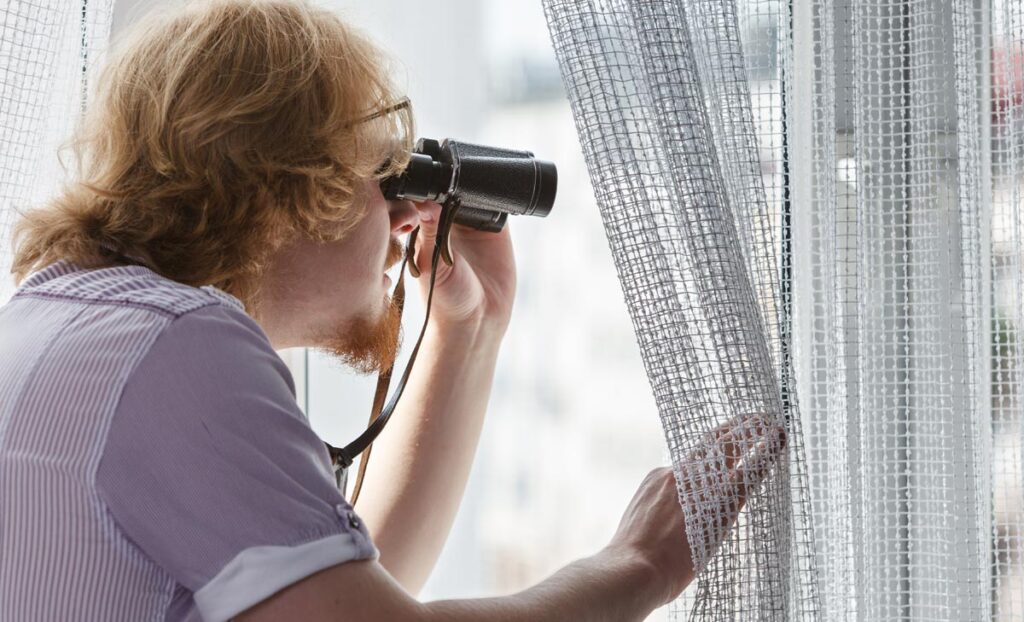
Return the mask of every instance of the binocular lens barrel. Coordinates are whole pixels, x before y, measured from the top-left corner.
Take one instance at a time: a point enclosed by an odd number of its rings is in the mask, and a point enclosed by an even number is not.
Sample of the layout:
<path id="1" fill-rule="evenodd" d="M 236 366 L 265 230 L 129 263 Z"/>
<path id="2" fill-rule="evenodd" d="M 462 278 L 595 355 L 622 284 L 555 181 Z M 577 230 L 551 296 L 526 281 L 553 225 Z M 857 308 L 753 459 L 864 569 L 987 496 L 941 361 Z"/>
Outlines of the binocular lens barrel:
<path id="1" fill-rule="evenodd" d="M 442 144 L 430 139 L 419 139 L 407 167 L 402 174 L 384 179 L 380 183 L 383 194 L 389 200 L 429 200 L 441 202 L 456 198 L 460 205 L 455 222 L 483 230 L 501 231 L 508 215 L 547 216 L 553 206 L 557 188 L 557 169 L 553 163 L 534 158 L 532 153 L 476 145 L 447 140 Z"/>

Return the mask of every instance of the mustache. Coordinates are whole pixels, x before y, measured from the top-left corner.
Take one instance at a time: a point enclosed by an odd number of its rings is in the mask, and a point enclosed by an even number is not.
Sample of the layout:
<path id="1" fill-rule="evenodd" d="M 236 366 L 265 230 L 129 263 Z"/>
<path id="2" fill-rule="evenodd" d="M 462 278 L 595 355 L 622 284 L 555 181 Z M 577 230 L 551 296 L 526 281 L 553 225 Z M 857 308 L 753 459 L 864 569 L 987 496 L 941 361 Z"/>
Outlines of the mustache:
<path id="1" fill-rule="evenodd" d="M 389 246 L 386 261 L 386 269 L 389 269 L 401 261 L 404 256 L 405 250 L 404 246 L 395 238 L 390 238 Z"/>

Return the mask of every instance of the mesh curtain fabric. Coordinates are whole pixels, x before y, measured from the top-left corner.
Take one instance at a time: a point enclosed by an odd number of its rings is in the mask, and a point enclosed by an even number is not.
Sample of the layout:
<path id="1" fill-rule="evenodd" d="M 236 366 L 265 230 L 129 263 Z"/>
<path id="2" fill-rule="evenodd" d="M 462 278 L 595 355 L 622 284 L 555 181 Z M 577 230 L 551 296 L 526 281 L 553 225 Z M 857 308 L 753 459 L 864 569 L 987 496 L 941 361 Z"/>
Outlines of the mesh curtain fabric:
<path id="1" fill-rule="evenodd" d="M 5 0 L 0 10 L 0 304 L 6 302 L 14 290 L 10 269 L 11 254 L 10 233 L 18 212 L 29 209 L 53 195 L 66 177 L 58 157 L 58 149 L 67 140 L 88 96 L 90 79 L 99 65 L 98 58 L 109 37 L 113 0 Z M 71 163 L 66 157 L 64 164 L 70 167 Z"/>
<path id="2" fill-rule="evenodd" d="M 694 620 L 1024 620 L 1024 507 L 1022 481 L 1024 311 L 1020 206 L 1024 179 L 1024 3 L 1019 0 L 544 0 L 549 27 L 619 276 L 673 458 L 684 465 L 712 428 L 740 414 L 767 413 L 789 429 L 788 454 L 753 496 L 720 550 L 712 550 L 719 508 L 707 500 L 715 485 L 676 469 L 684 500 L 685 530 L 701 573 L 672 611 Z"/>

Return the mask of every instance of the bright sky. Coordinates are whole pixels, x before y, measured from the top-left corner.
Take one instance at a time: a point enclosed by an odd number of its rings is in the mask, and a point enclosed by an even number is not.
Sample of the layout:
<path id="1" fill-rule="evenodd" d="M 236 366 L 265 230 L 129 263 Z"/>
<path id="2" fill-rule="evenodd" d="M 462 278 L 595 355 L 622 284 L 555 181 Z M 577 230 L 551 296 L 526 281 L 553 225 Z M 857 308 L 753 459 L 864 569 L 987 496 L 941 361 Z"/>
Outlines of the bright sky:
<path id="1" fill-rule="evenodd" d="M 548 57 L 552 56 L 550 39 L 541 0 L 488 0 L 485 9 L 485 23 L 488 35 L 485 39 L 486 51 L 490 59 L 520 56 L 531 56 Z"/>

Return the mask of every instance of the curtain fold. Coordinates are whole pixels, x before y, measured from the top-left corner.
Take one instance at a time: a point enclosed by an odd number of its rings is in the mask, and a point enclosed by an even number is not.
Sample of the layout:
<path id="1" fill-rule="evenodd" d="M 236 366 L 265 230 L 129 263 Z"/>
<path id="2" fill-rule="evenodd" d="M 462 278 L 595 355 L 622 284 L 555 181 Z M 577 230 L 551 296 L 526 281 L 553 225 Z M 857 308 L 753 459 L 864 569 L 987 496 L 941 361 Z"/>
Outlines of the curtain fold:
<path id="1" fill-rule="evenodd" d="M 544 0 L 549 27 L 611 249 L 672 456 L 683 462 L 711 428 L 741 413 L 767 412 L 789 428 L 789 453 L 753 498 L 717 553 L 713 504 L 683 502 L 686 532 L 701 573 L 675 611 L 692 619 L 953 620 L 1024 620 L 1024 525 L 1022 379 L 1021 183 L 1024 178 L 1024 25 L 1021 0 Z M 687 469 L 676 469 L 681 491 L 707 484 L 685 480 Z"/>
<path id="2" fill-rule="evenodd" d="M 803 481 L 802 454 L 795 395 L 787 389 L 791 375 L 781 336 L 788 320 L 778 266 L 780 212 L 770 209 L 760 161 L 735 4 L 718 2 L 621 2 L 587 3 L 550 1 L 545 4 L 552 36 L 619 275 L 681 485 L 707 503 L 683 503 L 686 532 L 699 573 L 692 607 L 695 615 L 709 619 L 751 619 L 806 615 L 815 602 L 806 487 L 793 484 Z M 790 451 L 766 482 L 748 498 L 746 509 L 720 551 L 714 555 L 722 510 L 713 501 L 722 493 L 713 481 L 693 475 L 702 469 L 685 467 L 687 458 L 713 428 L 739 416 L 759 413 L 789 424 Z"/>
<path id="3" fill-rule="evenodd" d="M 19 210 L 24 211 L 53 195 L 67 177 L 58 158 L 58 149 L 67 141 L 88 97 L 90 79 L 100 65 L 99 57 L 109 38 L 113 0 L 8 0 L 0 10 L 0 275 L 0 305 L 15 291 L 10 273 L 11 249 L 10 233 Z"/>

